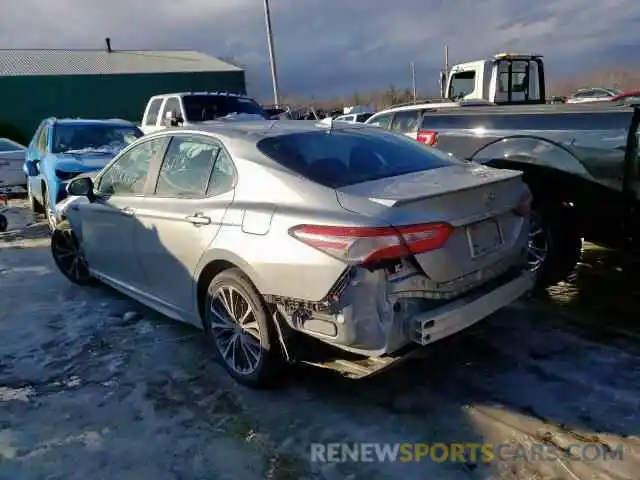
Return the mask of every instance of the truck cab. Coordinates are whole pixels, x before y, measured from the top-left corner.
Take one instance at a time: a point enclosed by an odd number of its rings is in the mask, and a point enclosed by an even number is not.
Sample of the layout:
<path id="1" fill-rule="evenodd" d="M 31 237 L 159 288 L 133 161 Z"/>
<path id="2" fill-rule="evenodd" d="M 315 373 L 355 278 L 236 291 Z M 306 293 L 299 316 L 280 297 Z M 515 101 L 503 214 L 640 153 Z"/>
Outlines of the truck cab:
<path id="1" fill-rule="evenodd" d="M 447 72 L 441 72 L 441 95 L 451 101 L 484 100 L 498 105 L 515 104 L 545 104 L 546 100 L 544 66 L 541 55 L 535 54 L 499 53 L 488 59 L 472 61 L 455 65 Z"/>
<path id="2" fill-rule="evenodd" d="M 232 114 L 243 114 L 268 118 L 264 109 L 252 98 L 242 95 L 225 92 L 182 92 L 157 95 L 150 98 L 145 109 L 140 129 L 146 134 L 152 133 L 173 126 L 184 126 L 220 118 Z"/>

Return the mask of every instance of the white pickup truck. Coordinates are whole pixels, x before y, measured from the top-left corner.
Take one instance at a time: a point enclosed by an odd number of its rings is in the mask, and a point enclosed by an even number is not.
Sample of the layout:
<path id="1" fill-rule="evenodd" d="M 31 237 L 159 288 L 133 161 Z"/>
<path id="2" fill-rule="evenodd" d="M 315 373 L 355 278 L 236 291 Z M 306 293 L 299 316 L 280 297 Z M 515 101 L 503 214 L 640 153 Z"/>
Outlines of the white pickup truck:
<path id="1" fill-rule="evenodd" d="M 187 125 L 215 119 L 232 114 L 244 114 L 257 115 L 265 118 L 269 118 L 262 107 L 253 99 L 249 97 L 225 92 L 182 92 L 157 95 L 150 98 L 147 104 L 140 127 L 144 134 L 148 134 L 172 126 Z"/>

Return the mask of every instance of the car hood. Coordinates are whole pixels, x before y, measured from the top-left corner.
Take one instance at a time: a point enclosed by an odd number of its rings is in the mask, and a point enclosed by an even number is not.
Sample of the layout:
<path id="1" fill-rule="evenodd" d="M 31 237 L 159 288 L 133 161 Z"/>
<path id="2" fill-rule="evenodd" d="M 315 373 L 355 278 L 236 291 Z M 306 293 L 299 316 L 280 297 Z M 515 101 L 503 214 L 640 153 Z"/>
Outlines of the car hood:
<path id="1" fill-rule="evenodd" d="M 74 172 L 81 172 L 99 170 L 103 168 L 110 161 L 115 157 L 115 153 L 106 153 L 102 154 L 60 154 L 56 156 L 55 168 L 60 170 Z"/>

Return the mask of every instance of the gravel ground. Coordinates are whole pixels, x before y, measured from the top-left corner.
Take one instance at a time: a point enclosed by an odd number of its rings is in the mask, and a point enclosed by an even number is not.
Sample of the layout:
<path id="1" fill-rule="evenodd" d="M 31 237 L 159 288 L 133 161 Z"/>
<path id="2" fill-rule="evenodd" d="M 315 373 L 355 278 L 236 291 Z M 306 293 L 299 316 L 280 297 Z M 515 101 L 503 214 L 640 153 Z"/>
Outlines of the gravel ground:
<path id="1" fill-rule="evenodd" d="M 315 478 L 338 479 L 416 478 L 423 479 L 637 479 L 640 466 L 640 337 L 635 320 L 640 289 L 631 280 L 636 265 L 607 251 L 589 247 L 574 279 L 553 289 L 548 298 L 528 299 L 500 312 L 466 332 L 433 346 L 426 356 L 371 379 L 347 380 L 330 371 L 301 366 L 294 369 L 291 380 L 278 391 L 257 392 L 238 386 L 211 359 L 211 355 L 199 331 L 177 324 L 106 287 L 80 288 L 72 285 L 57 271 L 50 256 L 46 227 L 33 223 L 24 201 L 14 201 L 8 213 L 10 231 L 0 236 L 0 479 L 35 479 L 296 479 Z M 314 442 L 482 442 L 530 446 L 541 442 L 561 449 L 570 444 L 625 445 L 622 461 L 522 460 L 485 463 L 420 462 L 310 463 L 310 445 Z"/>

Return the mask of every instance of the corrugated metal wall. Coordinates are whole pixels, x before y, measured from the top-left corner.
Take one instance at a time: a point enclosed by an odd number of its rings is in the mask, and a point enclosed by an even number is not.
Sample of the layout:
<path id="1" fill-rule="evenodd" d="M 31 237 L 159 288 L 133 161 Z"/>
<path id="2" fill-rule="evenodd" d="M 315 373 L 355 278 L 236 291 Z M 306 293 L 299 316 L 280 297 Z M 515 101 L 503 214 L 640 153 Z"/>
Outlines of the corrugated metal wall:
<path id="1" fill-rule="evenodd" d="M 29 138 L 41 120 L 50 116 L 66 117 L 73 116 L 92 118 L 123 118 L 137 122 L 141 120 L 147 101 L 151 95 L 183 91 L 224 91 L 245 94 L 246 90 L 244 72 L 210 72 L 110 75 L 49 76 L 0 77 L 0 122 L 15 125 Z"/>

